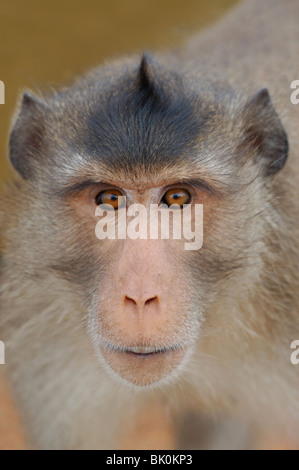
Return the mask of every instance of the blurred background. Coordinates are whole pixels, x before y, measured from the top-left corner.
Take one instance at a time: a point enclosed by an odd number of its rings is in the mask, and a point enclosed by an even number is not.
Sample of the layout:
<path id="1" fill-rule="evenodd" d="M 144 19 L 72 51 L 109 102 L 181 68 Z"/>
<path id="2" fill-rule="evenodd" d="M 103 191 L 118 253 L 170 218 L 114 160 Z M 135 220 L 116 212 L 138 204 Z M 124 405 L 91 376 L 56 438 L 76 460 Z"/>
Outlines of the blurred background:
<path id="1" fill-rule="evenodd" d="M 49 1 L 31 0 L 0 0 L 0 79 L 5 83 L 5 104 L 0 106 L 0 191 L 13 175 L 7 157 L 7 142 L 11 119 L 20 93 L 26 88 L 32 89 L 54 87 L 64 84 L 87 69 L 108 59 L 120 55 L 138 51 L 164 49 L 183 41 L 191 33 L 201 29 L 218 18 L 238 0 L 150 0 L 74 0 L 53 0 Z"/>

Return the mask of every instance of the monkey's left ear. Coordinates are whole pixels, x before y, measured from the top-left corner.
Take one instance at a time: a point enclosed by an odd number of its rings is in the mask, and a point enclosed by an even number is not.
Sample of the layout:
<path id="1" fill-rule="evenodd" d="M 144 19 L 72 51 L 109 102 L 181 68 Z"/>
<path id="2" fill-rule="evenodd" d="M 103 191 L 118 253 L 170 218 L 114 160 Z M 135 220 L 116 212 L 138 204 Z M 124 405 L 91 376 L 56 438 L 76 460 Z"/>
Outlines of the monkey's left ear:
<path id="1" fill-rule="evenodd" d="M 265 176 L 273 175 L 283 168 L 288 157 L 288 152 L 289 148 L 287 135 L 279 118 L 272 104 L 269 93 L 267 89 L 262 89 L 248 102 L 245 108 L 245 143 L 257 153 L 257 163 L 262 166 L 262 171 Z"/>
<path id="2" fill-rule="evenodd" d="M 15 121 L 10 135 L 9 146 L 10 160 L 13 166 L 24 179 L 28 179 L 33 176 L 35 167 L 39 162 L 43 153 L 43 139 L 45 123 L 44 124 L 45 107 L 43 103 L 37 98 L 26 92 L 23 96 L 19 112 Z"/>

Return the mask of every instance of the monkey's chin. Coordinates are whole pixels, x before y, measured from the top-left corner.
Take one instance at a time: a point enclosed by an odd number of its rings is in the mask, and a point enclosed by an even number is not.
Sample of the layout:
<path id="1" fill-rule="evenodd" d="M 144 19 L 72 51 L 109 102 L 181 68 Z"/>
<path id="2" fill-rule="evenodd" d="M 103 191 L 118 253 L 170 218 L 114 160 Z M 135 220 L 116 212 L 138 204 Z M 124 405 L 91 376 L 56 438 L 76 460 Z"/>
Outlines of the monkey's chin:
<path id="1" fill-rule="evenodd" d="M 138 353 L 108 348 L 110 347 L 101 346 L 101 351 L 104 358 L 113 371 L 125 380 L 139 387 L 149 386 L 169 376 L 180 364 L 184 358 L 186 353 L 186 347 L 172 349 L 150 353 Z"/>

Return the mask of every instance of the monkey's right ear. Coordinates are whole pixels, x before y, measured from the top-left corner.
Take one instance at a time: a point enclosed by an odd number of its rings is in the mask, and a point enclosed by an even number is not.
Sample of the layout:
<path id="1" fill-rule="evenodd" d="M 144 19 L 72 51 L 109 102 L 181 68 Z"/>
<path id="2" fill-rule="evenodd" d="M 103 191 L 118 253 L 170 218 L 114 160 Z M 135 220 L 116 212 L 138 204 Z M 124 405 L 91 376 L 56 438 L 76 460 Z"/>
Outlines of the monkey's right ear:
<path id="1" fill-rule="evenodd" d="M 258 155 L 256 161 L 260 166 L 265 176 L 270 176 L 275 174 L 282 169 L 285 164 L 288 157 L 288 138 L 280 119 L 272 103 L 268 90 L 264 88 L 257 93 L 247 104 L 245 108 L 245 143 L 255 150 Z"/>
<path id="2" fill-rule="evenodd" d="M 24 179 L 30 178 L 34 172 L 34 161 L 41 156 L 44 143 L 43 138 L 45 126 L 44 123 L 45 109 L 45 105 L 35 97 L 26 92 L 23 96 L 19 113 L 15 121 L 10 135 L 9 144 L 9 152 L 10 160 L 13 166 Z"/>

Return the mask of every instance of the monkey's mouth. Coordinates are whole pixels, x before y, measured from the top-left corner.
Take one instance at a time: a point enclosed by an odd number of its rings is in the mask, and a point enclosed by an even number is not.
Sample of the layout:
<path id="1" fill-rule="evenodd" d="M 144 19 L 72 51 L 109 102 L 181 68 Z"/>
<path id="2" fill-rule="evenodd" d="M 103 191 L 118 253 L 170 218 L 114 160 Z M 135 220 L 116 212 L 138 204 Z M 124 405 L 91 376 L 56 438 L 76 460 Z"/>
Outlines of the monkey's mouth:
<path id="1" fill-rule="evenodd" d="M 144 386 L 152 384 L 166 377 L 180 364 L 184 357 L 187 349 L 186 345 L 180 345 L 165 347 L 138 346 L 126 347 L 117 347 L 106 343 L 101 346 L 102 355 L 110 367 L 119 375 L 124 379 L 138 386 Z"/>
<path id="2" fill-rule="evenodd" d="M 163 354 L 168 352 L 172 350 L 174 350 L 174 348 L 165 348 L 161 349 L 157 348 L 140 346 L 139 346 L 135 346 L 137 347 L 133 347 L 125 349 L 124 352 L 128 354 L 135 354 L 135 355 L 147 357 L 156 354 Z"/>

